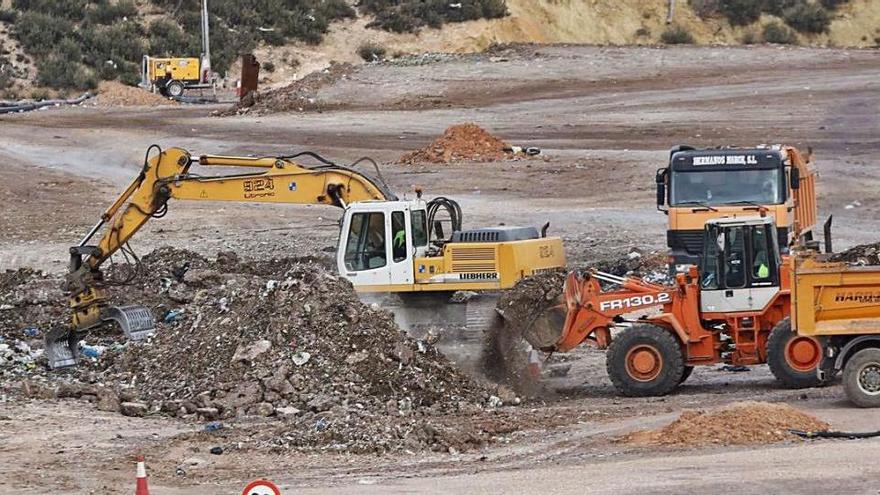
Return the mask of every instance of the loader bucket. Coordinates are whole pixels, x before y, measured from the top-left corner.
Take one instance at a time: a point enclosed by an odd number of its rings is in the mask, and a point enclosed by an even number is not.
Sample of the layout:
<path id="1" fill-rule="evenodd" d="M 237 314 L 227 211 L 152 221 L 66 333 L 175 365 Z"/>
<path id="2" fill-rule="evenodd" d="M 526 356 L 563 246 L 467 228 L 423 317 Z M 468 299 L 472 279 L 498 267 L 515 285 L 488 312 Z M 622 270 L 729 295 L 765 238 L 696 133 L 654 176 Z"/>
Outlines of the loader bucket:
<path id="1" fill-rule="evenodd" d="M 548 307 L 534 317 L 534 318 L 523 331 L 523 337 L 533 348 L 545 351 L 554 351 L 556 345 L 561 339 L 565 324 L 567 312 L 567 307 L 560 301 L 556 301 L 552 306 Z"/>

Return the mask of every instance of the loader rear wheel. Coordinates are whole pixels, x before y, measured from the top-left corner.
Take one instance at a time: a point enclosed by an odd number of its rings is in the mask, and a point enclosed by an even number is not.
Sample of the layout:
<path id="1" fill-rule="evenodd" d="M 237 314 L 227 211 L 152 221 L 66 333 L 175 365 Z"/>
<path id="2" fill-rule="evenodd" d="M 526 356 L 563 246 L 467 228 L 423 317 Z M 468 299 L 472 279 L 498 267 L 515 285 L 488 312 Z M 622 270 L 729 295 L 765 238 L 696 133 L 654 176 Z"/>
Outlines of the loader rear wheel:
<path id="1" fill-rule="evenodd" d="M 767 361 L 771 371 L 777 380 L 783 387 L 793 389 L 806 388 L 819 386 L 823 382 L 817 377 L 816 369 L 822 357 L 822 348 L 818 341 L 811 337 L 799 335 L 792 331 L 790 318 L 786 318 L 777 324 L 770 333 L 767 343 Z"/>
<path id="2" fill-rule="evenodd" d="M 849 359 L 844 368 L 843 377 L 843 383 L 846 395 L 856 406 L 868 408 L 880 407 L 880 349 L 874 348 L 867 348 L 859 351 Z"/>
<path id="3" fill-rule="evenodd" d="M 617 336 L 610 345 L 606 357 L 606 367 L 609 377 L 614 385 L 621 394 L 632 397 L 657 396 L 668 394 L 683 381 L 685 370 L 683 354 L 677 339 L 668 331 L 660 327 L 652 325 L 634 325 Z"/>

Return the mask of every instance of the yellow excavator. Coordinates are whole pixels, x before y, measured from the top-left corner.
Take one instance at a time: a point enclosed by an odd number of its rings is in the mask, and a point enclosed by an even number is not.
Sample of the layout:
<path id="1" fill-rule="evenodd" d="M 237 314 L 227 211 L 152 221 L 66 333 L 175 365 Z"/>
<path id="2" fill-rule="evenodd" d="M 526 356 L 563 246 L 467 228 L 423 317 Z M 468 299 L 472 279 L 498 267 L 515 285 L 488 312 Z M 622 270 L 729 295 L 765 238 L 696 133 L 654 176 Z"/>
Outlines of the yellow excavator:
<path id="1" fill-rule="evenodd" d="M 546 228 L 502 226 L 472 230 L 461 230 L 461 209 L 455 201 L 441 197 L 426 201 L 417 189 L 415 199 L 398 199 L 383 181 L 377 164 L 366 158 L 347 166 L 338 165 L 310 152 L 287 156 L 255 158 L 203 155 L 196 158 L 179 147 L 163 150 L 154 144 L 147 151 L 142 170 L 78 244 L 71 248 L 67 284 L 73 316 L 70 328 L 58 329 L 46 335 L 46 352 L 51 369 L 76 365 L 77 343 L 85 331 L 109 322 L 117 322 L 128 339 L 144 340 L 156 331 L 152 313 L 144 306 L 110 307 L 101 267 L 116 251 L 131 252 L 127 242 L 151 219 L 161 217 L 167 212 L 169 200 L 221 201 L 326 205 L 344 208 L 336 259 L 339 275 L 349 280 L 358 292 L 451 293 L 458 291 L 495 291 L 512 287 L 522 277 L 566 266 L 561 238 L 546 236 Z M 204 175 L 190 171 L 196 165 L 204 169 L 212 167 L 236 167 L 236 174 Z M 372 162 L 376 171 L 376 179 L 354 169 L 365 161 Z M 308 167 L 293 161 L 306 155 L 319 161 L 320 165 Z M 444 224 L 449 224 L 449 236 L 444 231 Z M 102 231 L 96 244 L 91 241 Z"/>

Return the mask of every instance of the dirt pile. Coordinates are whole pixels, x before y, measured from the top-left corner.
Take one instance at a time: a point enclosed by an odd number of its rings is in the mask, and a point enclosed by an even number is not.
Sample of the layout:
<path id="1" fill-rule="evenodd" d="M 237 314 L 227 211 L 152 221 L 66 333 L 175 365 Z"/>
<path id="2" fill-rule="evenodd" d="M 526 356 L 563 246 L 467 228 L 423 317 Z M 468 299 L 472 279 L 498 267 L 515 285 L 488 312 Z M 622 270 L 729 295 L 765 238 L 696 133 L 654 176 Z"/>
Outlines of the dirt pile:
<path id="1" fill-rule="evenodd" d="M 319 90 L 351 75 L 355 70 L 355 66 L 349 63 L 332 63 L 325 69 L 313 72 L 281 88 L 259 91 L 248 96 L 225 112 L 222 112 L 218 115 L 253 114 L 262 115 L 267 114 L 296 111 L 300 112 L 329 109 L 328 105 L 318 99 Z"/>
<path id="2" fill-rule="evenodd" d="M 401 156 L 398 162 L 407 164 L 428 163 L 444 164 L 459 161 L 471 161 L 475 162 L 494 161 L 514 156 L 513 154 L 505 150 L 510 148 L 508 144 L 472 122 L 450 126 L 440 137 L 426 147 Z"/>
<path id="3" fill-rule="evenodd" d="M 274 420 L 273 426 L 250 435 L 254 446 L 297 449 L 330 448 L 353 453 L 417 448 L 460 449 L 487 441 L 477 434 L 460 436 L 429 419 L 439 415 L 468 414 L 519 401 L 510 391 L 474 382 L 428 342 L 411 339 L 400 330 L 389 311 L 360 302 L 350 283 L 315 263 L 294 258 L 243 262 L 234 253 L 219 253 L 215 261 L 185 250 L 162 248 L 142 258 L 139 277 L 126 287 L 114 288 L 114 304 L 137 303 L 148 306 L 158 320 L 156 336 L 144 343 L 121 343 L 117 334 L 93 332 L 85 337 L 81 351 L 85 357 L 71 380 L 31 367 L 27 379 L 43 385 L 43 391 L 54 388 L 54 396 L 79 398 L 95 402 L 100 409 L 135 416 L 162 414 L 196 420 L 228 420 L 245 417 L 264 417 Z M 39 308 L 45 309 L 47 322 L 66 315 L 63 295 L 59 291 L 46 295 L 45 306 L 16 305 L 15 318 L 3 326 L 13 330 Z M 14 287 L 42 280 L 36 271 L 6 274 L 3 286 Z M 118 280 L 127 278 L 131 271 L 116 264 L 107 273 Z"/>
<path id="4" fill-rule="evenodd" d="M 683 411 L 680 417 L 667 426 L 657 430 L 642 431 L 631 434 L 622 440 L 628 443 L 677 446 L 727 445 L 748 444 L 764 444 L 795 440 L 797 438 L 789 430 L 817 431 L 828 429 L 829 425 L 786 404 L 778 404 L 747 401 L 732 404 L 708 411 Z"/>
<path id="5" fill-rule="evenodd" d="M 104 107 L 127 106 L 148 106 L 171 105 L 179 105 L 176 101 L 167 98 L 155 93 L 150 92 L 140 88 L 125 85 L 116 81 L 104 81 L 99 84 L 98 91 L 98 97 L 94 99 L 94 105 Z"/>
<path id="6" fill-rule="evenodd" d="M 861 266 L 876 265 L 880 265 L 880 243 L 858 245 L 843 252 L 832 254 L 831 259 L 833 261 L 844 262 Z"/>

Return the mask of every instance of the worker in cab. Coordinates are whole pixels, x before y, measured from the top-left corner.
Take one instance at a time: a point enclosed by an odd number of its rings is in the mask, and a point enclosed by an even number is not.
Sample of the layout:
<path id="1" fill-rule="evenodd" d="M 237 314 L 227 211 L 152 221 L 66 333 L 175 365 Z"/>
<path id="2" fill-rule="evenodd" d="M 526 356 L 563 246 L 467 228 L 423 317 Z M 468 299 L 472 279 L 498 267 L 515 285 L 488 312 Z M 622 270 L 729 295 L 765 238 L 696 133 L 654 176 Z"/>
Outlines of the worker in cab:
<path id="1" fill-rule="evenodd" d="M 392 231 L 394 234 L 392 241 L 393 259 L 396 263 L 407 258 L 406 251 L 406 236 L 404 216 L 402 212 L 394 212 L 392 215 Z"/>
<path id="2" fill-rule="evenodd" d="M 753 274 L 756 281 L 768 281 L 771 275 L 770 271 L 769 262 L 768 243 L 764 231 L 759 229 L 753 230 Z"/>

